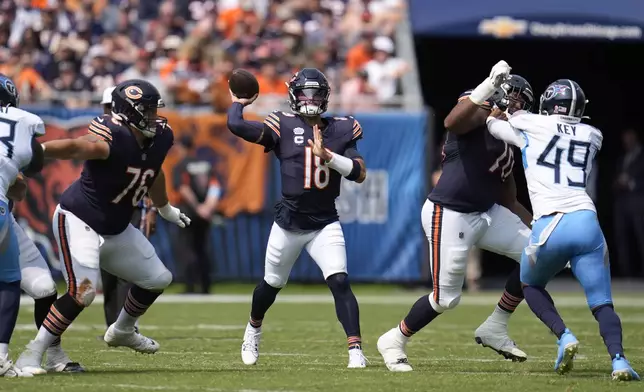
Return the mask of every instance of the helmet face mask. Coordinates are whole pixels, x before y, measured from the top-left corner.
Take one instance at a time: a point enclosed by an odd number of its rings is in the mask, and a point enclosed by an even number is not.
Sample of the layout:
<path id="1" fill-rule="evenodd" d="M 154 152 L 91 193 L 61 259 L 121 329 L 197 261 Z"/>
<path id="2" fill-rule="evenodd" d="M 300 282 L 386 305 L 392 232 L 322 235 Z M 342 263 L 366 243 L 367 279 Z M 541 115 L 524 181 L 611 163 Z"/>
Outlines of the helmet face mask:
<path id="1" fill-rule="evenodd" d="M 532 88 L 528 82 L 523 78 L 517 75 L 510 75 L 510 78 L 505 82 L 500 87 L 503 92 L 503 96 L 500 100 L 498 105 L 506 110 L 511 114 L 520 110 L 531 111 L 534 104 L 534 97 Z"/>
<path id="2" fill-rule="evenodd" d="M 323 73 L 316 69 L 310 68 L 306 68 L 296 73 L 288 84 L 289 96 L 289 104 L 293 112 L 303 116 L 318 116 L 322 114 L 327 110 L 330 93 L 330 87 L 326 78 Z"/>

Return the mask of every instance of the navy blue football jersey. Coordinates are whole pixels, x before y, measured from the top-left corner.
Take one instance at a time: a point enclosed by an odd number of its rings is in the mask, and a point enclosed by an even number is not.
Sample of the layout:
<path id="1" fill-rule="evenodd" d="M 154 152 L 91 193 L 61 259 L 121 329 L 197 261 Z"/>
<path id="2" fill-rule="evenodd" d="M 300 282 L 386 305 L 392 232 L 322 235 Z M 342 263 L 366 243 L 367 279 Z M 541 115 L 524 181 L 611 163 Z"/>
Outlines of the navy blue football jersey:
<path id="1" fill-rule="evenodd" d="M 285 230 L 296 231 L 309 231 L 318 230 L 339 219 L 334 200 L 339 196 L 342 176 L 336 171 L 327 167 L 321 159 L 313 154 L 307 140 L 313 140 L 313 129 L 301 116 L 291 113 L 274 111 L 264 120 L 265 131 L 271 132 L 274 143 L 266 149 L 273 150 L 280 163 L 282 199 L 276 206 L 276 223 Z M 324 126 L 322 129 L 323 145 L 332 152 L 342 155 L 348 155 L 352 158 L 357 158 L 357 141 L 362 138 L 362 129 L 357 119 L 350 117 L 323 117 Z M 346 153 L 351 150 L 351 154 Z"/>
<path id="2" fill-rule="evenodd" d="M 60 203 L 62 208 L 71 212 L 101 235 L 116 235 L 126 229 L 132 218 L 133 213 L 152 185 L 158 174 L 169 150 L 173 146 L 174 134 L 168 125 L 158 127 L 156 136 L 148 140 L 145 147 L 140 146 L 131 130 L 112 116 L 104 115 L 91 120 L 88 132 L 110 144 L 110 156 L 104 160 L 90 160 L 85 162 L 80 178 L 70 185 L 61 196 Z"/>
<path id="3" fill-rule="evenodd" d="M 506 178 L 511 175 L 514 164 L 514 157 L 513 148 L 502 141 L 495 139 L 488 131 L 486 125 L 482 125 L 463 135 L 448 134 L 443 148 L 442 173 L 437 184 L 429 195 L 429 200 L 451 210 L 465 213 L 480 212 L 485 212 L 501 199 L 502 185 Z M 459 100 L 469 97 L 469 91 L 462 94 Z M 482 106 L 487 109 L 491 109 L 491 103 L 487 102 Z"/>

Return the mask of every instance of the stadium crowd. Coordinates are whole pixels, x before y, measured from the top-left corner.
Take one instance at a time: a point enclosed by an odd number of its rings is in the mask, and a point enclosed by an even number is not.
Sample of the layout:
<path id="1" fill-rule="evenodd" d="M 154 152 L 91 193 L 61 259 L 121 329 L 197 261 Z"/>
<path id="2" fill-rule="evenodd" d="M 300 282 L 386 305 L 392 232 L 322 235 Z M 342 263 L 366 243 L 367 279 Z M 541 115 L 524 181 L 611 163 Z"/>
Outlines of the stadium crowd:
<path id="1" fill-rule="evenodd" d="M 394 30 L 404 14 L 403 0 L 17 0 L 0 0 L 0 71 L 14 80 L 22 94 L 23 103 L 48 103 L 74 108 L 97 104 L 105 88 L 125 79 L 142 77 L 156 85 L 167 102 L 173 104 L 197 105 L 210 104 L 217 111 L 224 111 L 229 104 L 227 81 L 229 72 L 238 67 L 248 69 L 257 75 L 262 96 L 287 94 L 285 83 L 295 70 L 304 66 L 312 66 L 324 70 L 337 94 L 335 104 L 363 109 L 391 103 L 400 91 L 398 79 L 407 69 L 405 62 L 395 57 Z"/>

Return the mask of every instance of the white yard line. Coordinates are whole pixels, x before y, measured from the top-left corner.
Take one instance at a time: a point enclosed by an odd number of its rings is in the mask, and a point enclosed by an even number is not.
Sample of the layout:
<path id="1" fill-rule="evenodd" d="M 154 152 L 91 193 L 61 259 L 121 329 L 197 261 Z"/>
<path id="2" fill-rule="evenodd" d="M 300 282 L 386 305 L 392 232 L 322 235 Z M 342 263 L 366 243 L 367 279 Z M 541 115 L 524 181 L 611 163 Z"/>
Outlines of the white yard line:
<path id="1" fill-rule="evenodd" d="M 211 303 L 234 304 L 250 304 L 251 295 L 233 294 L 189 295 L 167 294 L 158 298 L 156 303 L 167 304 L 206 304 Z M 360 304 L 371 305 L 412 305 L 417 299 L 419 294 L 399 294 L 394 293 L 386 295 L 357 295 Z M 329 294 L 281 294 L 277 299 L 277 303 L 290 304 L 333 304 L 333 297 Z M 464 295 L 461 301 L 461 305 L 495 305 L 501 296 L 492 294 L 481 294 L 476 296 Z M 581 295 L 577 296 L 564 295 L 559 297 L 555 294 L 556 303 L 559 308 L 573 307 L 574 308 L 587 306 L 585 298 Z M 616 308 L 644 308 L 644 298 L 616 297 L 615 302 Z M 21 296 L 21 306 L 33 306 L 33 299 L 27 296 Z M 103 295 L 97 295 L 94 301 L 95 304 L 103 304 Z"/>
<path id="2" fill-rule="evenodd" d="M 147 390 L 156 391 L 154 390 L 163 391 L 194 391 L 194 390 L 210 392 L 277 392 L 279 391 L 255 389 L 234 389 L 216 388 L 200 386 L 175 386 L 161 385 L 139 384 L 109 384 L 110 387 L 120 389 Z M 72 385 L 91 388 L 95 388 L 97 384 L 79 383 L 74 382 Z M 288 391 L 280 390 L 279 392 L 293 392 L 295 391 Z"/>

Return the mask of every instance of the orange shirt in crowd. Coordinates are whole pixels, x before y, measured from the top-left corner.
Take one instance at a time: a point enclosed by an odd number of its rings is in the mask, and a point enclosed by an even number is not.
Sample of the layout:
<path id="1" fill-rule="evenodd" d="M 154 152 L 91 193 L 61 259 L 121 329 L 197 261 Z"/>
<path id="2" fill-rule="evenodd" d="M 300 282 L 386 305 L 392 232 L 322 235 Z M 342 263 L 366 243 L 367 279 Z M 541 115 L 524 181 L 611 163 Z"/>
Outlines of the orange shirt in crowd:
<path id="1" fill-rule="evenodd" d="M 19 91 L 26 90 L 33 92 L 35 90 L 41 90 L 45 88 L 46 84 L 45 82 L 35 69 L 28 67 L 24 67 L 20 66 L 19 70 L 9 65 L 4 64 L 0 66 L 0 73 L 6 75 L 12 79 Z"/>
<path id="2" fill-rule="evenodd" d="M 349 72 L 354 72 L 362 68 L 367 63 L 373 58 L 366 50 L 363 44 L 357 44 L 350 49 L 347 54 L 346 61 L 346 67 Z"/>
<path id="3" fill-rule="evenodd" d="M 286 82 L 282 79 L 275 79 L 271 80 L 267 79 L 260 75 L 258 75 L 257 78 L 258 81 L 260 94 L 288 94 L 288 88 L 284 82 Z"/>
<path id="4" fill-rule="evenodd" d="M 178 60 L 174 59 L 168 59 L 168 61 L 160 68 L 159 72 L 162 79 L 166 79 L 170 76 L 172 75 L 176 68 L 178 63 Z"/>

